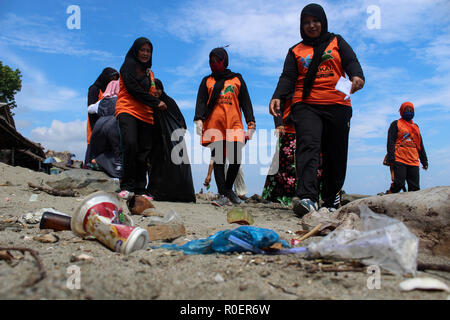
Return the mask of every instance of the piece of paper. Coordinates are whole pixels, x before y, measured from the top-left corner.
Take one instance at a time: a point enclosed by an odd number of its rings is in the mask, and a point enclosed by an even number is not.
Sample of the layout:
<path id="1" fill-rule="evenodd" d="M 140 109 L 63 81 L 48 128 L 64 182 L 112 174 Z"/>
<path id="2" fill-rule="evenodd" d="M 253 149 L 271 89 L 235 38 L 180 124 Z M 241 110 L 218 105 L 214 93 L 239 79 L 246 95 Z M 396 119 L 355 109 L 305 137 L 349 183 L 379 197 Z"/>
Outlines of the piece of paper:
<path id="1" fill-rule="evenodd" d="M 340 77 L 335 87 L 335 89 L 345 94 L 347 96 L 343 99 L 345 100 L 349 99 L 352 85 L 352 83 L 349 79 L 342 77 Z"/>

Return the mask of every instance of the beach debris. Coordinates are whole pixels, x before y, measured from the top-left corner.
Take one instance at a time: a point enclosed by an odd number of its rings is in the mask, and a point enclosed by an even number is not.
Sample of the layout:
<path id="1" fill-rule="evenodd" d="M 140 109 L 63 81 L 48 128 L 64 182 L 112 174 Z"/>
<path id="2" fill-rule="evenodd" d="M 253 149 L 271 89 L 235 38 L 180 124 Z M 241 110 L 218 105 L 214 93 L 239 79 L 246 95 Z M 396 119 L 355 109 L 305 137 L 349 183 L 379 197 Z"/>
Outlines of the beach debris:
<path id="1" fill-rule="evenodd" d="M 170 210 L 169 212 L 162 217 L 155 215 L 150 217 L 148 225 L 150 226 L 155 225 L 159 225 L 173 223 L 179 223 L 180 220 L 178 215 L 174 210 Z"/>
<path id="2" fill-rule="evenodd" d="M 14 258 L 14 257 L 9 251 L 5 250 L 1 250 L 0 253 L 0 260 L 5 260 L 9 262 L 13 260 Z"/>
<path id="3" fill-rule="evenodd" d="M 225 281 L 223 277 L 219 274 L 216 274 L 215 278 L 214 276 L 214 281 L 218 283 L 221 283 Z"/>
<path id="4" fill-rule="evenodd" d="M 17 218 L 13 218 L 11 219 L 7 219 L 0 221 L 0 231 L 2 231 L 6 229 L 16 232 L 19 232 L 26 228 L 26 225 Z"/>
<path id="5" fill-rule="evenodd" d="M 227 212 L 227 222 L 231 224 L 231 223 L 235 223 L 241 225 L 253 225 L 254 221 L 253 217 L 250 213 L 245 210 L 241 208 L 233 208 Z"/>
<path id="6" fill-rule="evenodd" d="M 29 199 L 30 202 L 34 202 L 38 200 L 38 195 L 36 194 L 32 194 Z"/>
<path id="7" fill-rule="evenodd" d="M 30 182 L 28 182 L 28 186 L 33 189 L 43 191 L 51 195 L 57 196 L 68 197 L 74 197 L 78 196 L 78 193 L 72 190 L 59 190 L 46 186 L 37 185 Z"/>
<path id="8" fill-rule="evenodd" d="M 441 271 L 450 272 L 450 265 L 448 264 L 440 264 L 430 263 L 426 263 L 419 261 L 418 260 L 417 269 L 417 270 L 422 271 L 428 270 L 432 270 Z"/>
<path id="9" fill-rule="evenodd" d="M 146 197 L 139 195 L 134 195 L 126 201 L 129 210 L 132 215 L 140 215 L 147 209 L 151 208 L 155 208 L 151 201 L 146 198 Z"/>
<path id="10" fill-rule="evenodd" d="M 297 237 L 297 236 L 291 239 L 291 244 L 293 245 L 297 245 L 301 243 L 302 241 L 307 239 L 311 237 L 320 232 L 322 225 L 320 222 L 316 227 L 314 227 L 311 231 L 304 233 L 305 231 L 302 230 L 303 235 L 299 237 Z M 296 233 L 296 235 L 298 231 L 299 232 L 298 230 Z"/>
<path id="11" fill-rule="evenodd" d="M 117 194 L 102 191 L 98 191 L 89 195 L 83 200 L 73 214 L 71 221 L 71 230 L 77 235 L 81 237 L 92 236 L 97 240 L 112 250 L 125 254 L 145 248 L 148 242 L 148 234 L 146 230 L 142 228 L 123 224 L 120 223 L 120 217 L 119 202 Z"/>
<path id="12" fill-rule="evenodd" d="M 182 236 L 186 236 L 186 230 L 184 224 L 173 223 L 171 224 L 165 224 L 145 227 L 148 233 L 148 237 L 149 241 L 162 240 L 171 241 Z"/>
<path id="13" fill-rule="evenodd" d="M 59 241 L 59 237 L 53 234 L 48 233 L 50 234 L 46 234 L 39 236 L 37 236 L 33 238 L 36 242 L 37 241 L 44 243 L 55 243 Z"/>
<path id="14" fill-rule="evenodd" d="M 199 199 L 209 201 L 213 201 L 218 199 L 219 197 L 220 196 L 210 191 L 206 193 L 200 193 L 196 194 L 196 199 Z"/>
<path id="15" fill-rule="evenodd" d="M 427 277 L 422 277 L 418 278 L 414 278 L 405 280 L 399 284 L 399 286 L 402 291 L 423 290 L 434 290 L 450 292 L 449 287 L 443 282 L 439 280 L 433 278 Z"/>
<path id="16" fill-rule="evenodd" d="M 266 229 L 252 226 L 241 226 L 235 229 L 219 231 L 205 239 L 198 239 L 190 241 L 180 246 L 173 244 L 165 244 L 161 246 L 151 248 L 162 248 L 170 250 L 178 250 L 182 251 L 186 254 L 208 254 L 215 253 L 230 254 L 235 252 L 240 253 L 248 251 L 256 253 L 266 253 L 262 248 L 267 248 L 278 242 L 282 243 L 283 247 L 289 247 L 288 243 L 280 238 L 276 232 L 270 229 Z M 244 245 L 234 243 L 231 239 L 239 239 Z"/>
<path id="17" fill-rule="evenodd" d="M 36 261 L 38 266 L 39 275 L 36 279 L 30 280 L 22 285 L 24 287 L 29 287 L 34 285 L 42 280 L 46 277 L 46 272 L 43 265 L 38 252 L 34 250 L 29 248 L 17 247 L 0 247 L 0 252 L 3 251 L 20 251 L 23 255 L 25 252 L 29 252 Z"/>
<path id="18" fill-rule="evenodd" d="M 35 212 L 31 212 L 24 214 L 22 214 L 19 218 L 19 222 L 21 222 L 25 224 L 36 224 L 40 222 L 44 213 L 49 212 L 59 214 L 64 214 L 52 208 L 42 208 Z"/>
<path id="19" fill-rule="evenodd" d="M 70 262 L 74 262 L 85 261 L 90 262 L 94 260 L 94 257 L 91 256 L 86 254 L 81 254 L 77 256 L 76 254 L 72 254 L 70 260 Z"/>
<path id="20" fill-rule="evenodd" d="M 412 234 L 404 224 L 398 220 L 379 214 L 374 213 L 366 206 L 360 206 L 360 212 L 364 230 L 363 231 L 353 230 L 336 230 L 328 235 L 318 242 L 314 242 L 308 245 L 307 249 L 309 258 L 313 258 L 348 259 L 360 259 L 365 265 L 377 265 L 395 274 L 410 274 L 415 275 L 417 269 L 418 239 L 414 234 Z"/>
<path id="21" fill-rule="evenodd" d="M 39 228 L 43 230 L 48 229 L 54 230 L 56 231 L 71 230 L 70 221 L 71 223 L 71 217 L 68 215 L 64 214 L 60 214 L 52 212 L 44 212 L 42 215 L 40 222 Z"/>

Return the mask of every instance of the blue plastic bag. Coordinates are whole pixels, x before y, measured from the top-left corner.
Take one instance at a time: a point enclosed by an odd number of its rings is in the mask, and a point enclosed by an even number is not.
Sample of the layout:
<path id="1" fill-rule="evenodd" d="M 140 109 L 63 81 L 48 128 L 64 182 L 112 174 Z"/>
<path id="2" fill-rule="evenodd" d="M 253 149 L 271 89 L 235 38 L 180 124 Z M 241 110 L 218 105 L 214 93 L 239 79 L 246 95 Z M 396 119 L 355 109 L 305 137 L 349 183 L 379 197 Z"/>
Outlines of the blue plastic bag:
<path id="1" fill-rule="evenodd" d="M 255 249 L 251 251 L 257 252 L 278 242 L 282 243 L 283 247 L 289 247 L 289 244 L 285 241 L 280 239 L 277 233 L 270 229 L 266 229 L 252 226 L 242 226 L 232 230 L 228 230 L 220 231 L 213 235 L 212 235 L 205 239 L 201 239 L 193 240 L 181 246 L 173 244 L 168 244 L 153 248 L 162 248 L 182 251 L 186 254 L 204 254 L 219 253 L 236 252 L 240 253 L 249 250 L 229 240 L 229 236 L 233 236 L 243 241 Z"/>

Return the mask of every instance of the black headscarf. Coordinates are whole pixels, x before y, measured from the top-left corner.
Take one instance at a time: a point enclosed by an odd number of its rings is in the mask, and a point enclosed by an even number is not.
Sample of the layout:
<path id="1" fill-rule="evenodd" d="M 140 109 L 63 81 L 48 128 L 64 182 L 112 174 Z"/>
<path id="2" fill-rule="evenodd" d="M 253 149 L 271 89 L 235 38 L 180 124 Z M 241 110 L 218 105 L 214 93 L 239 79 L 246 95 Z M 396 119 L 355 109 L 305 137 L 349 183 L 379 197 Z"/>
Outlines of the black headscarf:
<path id="1" fill-rule="evenodd" d="M 117 75 L 118 77 L 118 71 L 113 68 L 109 67 L 108 67 L 104 69 L 103 70 L 102 72 L 96 80 L 93 85 L 94 85 L 100 89 L 103 93 L 105 91 L 107 86 L 111 80 L 111 77 Z"/>
<path id="2" fill-rule="evenodd" d="M 147 93 L 150 87 L 150 82 L 148 76 L 146 76 L 146 70 L 152 66 L 152 55 L 146 63 L 141 62 L 138 57 L 138 53 L 141 47 L 145 44 L 149 44 L 150 46 L 151 52 L 153 52 L 153 46 L 149 39 L 142 37 L 136 39 L 126 55 L 125 60 L 123 64 L 120 69 L 120 73 L 123 74 L 125 73 L 134 78 L 141 86 Z"/>
<path id="3" fill-rule="evenodd" d="M 222 90 L 224 88 L 225 80 L 231 79 L 238 76 L 230 70 L 226 69 L 222 72 L 214 72 L 210 75 L 216 80 L 207 108 L 209 110 L 213 109 Z M 223 47 L 219 47 L 221 48 L 216 48 L 211 51 L 209 55 L 210 59 L 214 54 L 219 60 L 224 61 L 225 68 L 229 67 L 228 66 L 228 55 L 226 51 Z"/>
<path id="4" fill-rule="evenodd" d="M 309 95 L 313 86 L 323 53 L 329 44 L 335 36 L 335 34 L 328 32 L 328 24 L 326 15 L 323 8 L 320 5 L 312 3 L 304 7 L 301 13 L 300 26 L 300 32 L 303 40 L 302 43 L 313 47 L 314 51 L 313 58 L 308 69 L 304 82 L 303 93 L 303 100 L 305 100 Z M 304 18 L 307 15 L 312 16 L 318 19 L 321 23 L 321 34 L 316 38 L 311 38 L 306 35 L 303 28 Z"/>

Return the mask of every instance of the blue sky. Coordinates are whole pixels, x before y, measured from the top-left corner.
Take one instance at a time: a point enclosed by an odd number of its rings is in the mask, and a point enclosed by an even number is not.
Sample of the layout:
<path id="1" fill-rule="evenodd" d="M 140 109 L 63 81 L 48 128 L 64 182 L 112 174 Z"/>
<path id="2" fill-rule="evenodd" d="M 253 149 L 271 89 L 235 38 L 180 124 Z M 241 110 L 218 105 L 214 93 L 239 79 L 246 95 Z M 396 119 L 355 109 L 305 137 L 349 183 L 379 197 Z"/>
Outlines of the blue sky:
<path id="1" fill-rule="evenodd" d="M 308 1 L 279 0 L 177 1 L 108 1 L 106 6 L 93 1 L 20 1 L 0 0 L 0 61 L 23 72 L 23 89 L 16 97 L 17 105 L 15 118 L 18 129 L 23 135 L 49 149 L 60 151 L 69 150 L 82 160 L 85 152 L 87 90 L 105 66 L 120 68 L 126 53 L 136 38 L 144 35 L 154 43 L 153 71 L 164 83 L 166 93 L 177 101 L 186 119 L 192 138 L 188 144 L 192 162 L 194 156 L 198 159 L 202 151 L 193 130 L 193 117 L 196 95 L 201 79 L 209 73 L 208 54 L 212 48 L 229 44 L 230 69 L 243 75 L 252 99 L 258 129 L 273 129 L 273 121 L 268 112 L 268 105 L 282 69 L 284 59 L 289 48 L 300 41 L 299 14 Z M 387 131 L 391 122 L 399 118 L 398 109 L 403 101 L 412 101 L 416 108 L 415 122 L 419 124 L 429 160 L 429 171 L 421 170 L 421 188 L 450 185 L 450 52 L 450 1 L 389 1 L 356 1 L 317 1 L 326 11 L 330 31 L 342 35 L 356 52 L 365 73 L 366 86 L 352 97 L 353 115 L 351 126 L 348 169 L 344 190 L 348 193 L 373 194 L 386 190 L 390 183 L 389 169 L 381 164 L 385 154 Z M 275 139 L 269 135 L 265 140 L 261 133 L 246 147 L 248 156 L 258 154 L 257 164 L 244 163 L 245 180 L 250 194 L 261 193 L 265 178 L 262 170 L 270 164 Z M 66 23 L 70 15 L 65 10 L 71 5 L 79 5 L 81 12 L 81 29 L 68 29 Z M 199 191 L 207 170 L 206 164 L 192 165 L 195 188 Z M 373 6 L 379 8 L 380 20 L 374 20 Z M 376 28 L 369 28 L 374 21 L 379 23 Z M 207 161 L 209 152 L 202 155 Z"/>

